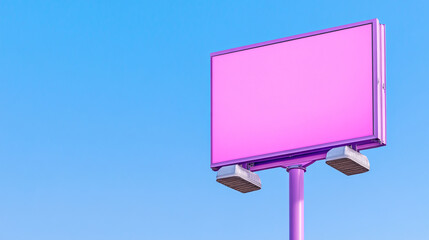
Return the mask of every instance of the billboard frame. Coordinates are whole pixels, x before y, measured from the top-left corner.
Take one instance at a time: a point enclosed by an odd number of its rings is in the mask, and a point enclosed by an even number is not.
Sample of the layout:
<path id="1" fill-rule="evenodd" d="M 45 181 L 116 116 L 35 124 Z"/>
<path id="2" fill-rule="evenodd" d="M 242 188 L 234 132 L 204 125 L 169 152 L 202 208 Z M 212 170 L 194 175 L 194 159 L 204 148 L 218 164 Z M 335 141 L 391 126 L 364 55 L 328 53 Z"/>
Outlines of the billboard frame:
<path id="1" fill-rule="evenodd" d="M 385 61 L 385 25 L 379 24 L 378 19 L 373 19 L 364 21 L 297 35 L 244 46 L 216 52 L 210 54 L 210 67 L 211 71 L 210 82 L 211 113 L 210 117 L 211 121 L 210 131 L 211 135 L 211 169 L 216 170 L 223 166 L 237 164 L 241 164 L 248 169 L 255 171 L 277 167 L 286 167 L 297 164 L 308 165 L 317 160 L 321 160 L 325 158 L 328 151 L 334 147 L 345 146 L 350 146 L 355 150 L 361 150 L 384 146 L 386 145 L 386 114 Z M 212 59 L 217 56 L 279 43 L 347 29 L 361 26 L 370 24 L 372 29 L 372 77 L 373 134 L 368 136 L 326 143 L 282 151 L 235 159 L 218 163 L 213 163 L 213 68 Z"/>

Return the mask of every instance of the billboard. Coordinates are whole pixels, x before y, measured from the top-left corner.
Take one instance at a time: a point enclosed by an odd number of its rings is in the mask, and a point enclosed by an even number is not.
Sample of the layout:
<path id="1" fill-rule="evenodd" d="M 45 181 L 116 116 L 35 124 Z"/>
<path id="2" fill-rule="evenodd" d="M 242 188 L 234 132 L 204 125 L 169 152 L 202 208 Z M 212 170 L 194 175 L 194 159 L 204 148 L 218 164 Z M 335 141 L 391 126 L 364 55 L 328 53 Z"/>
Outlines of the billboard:
<path id="1" fill-rule="evenodd" d="M 227 50 L 211 53 L 211 167 L 215 170 L 225 165 L 241 164 L 254 171 L 276 167 L 285 167 L 296 164 L 304 164 L 325 158 L 328 150 L 340 146 L 350 146 L 356 150 L 368 149 L 385 145 L 386 134 L 385 75 L 385 27 L 376 19 L 365 21 Z"/>

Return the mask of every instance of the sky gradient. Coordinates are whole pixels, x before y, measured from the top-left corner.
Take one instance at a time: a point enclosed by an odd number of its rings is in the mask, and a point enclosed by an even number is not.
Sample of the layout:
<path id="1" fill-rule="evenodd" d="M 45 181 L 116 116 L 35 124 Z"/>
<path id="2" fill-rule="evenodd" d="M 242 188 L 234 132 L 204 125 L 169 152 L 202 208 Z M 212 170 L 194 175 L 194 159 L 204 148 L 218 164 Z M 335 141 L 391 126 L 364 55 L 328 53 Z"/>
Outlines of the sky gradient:
<path id="1" fill-rule="evenodd" d="M 198 239 L 288 239 L 288 176 L 284 168 L 259 172 L 263 186 L 261 191 L 245 194 L 238 193 L 217 183 L 210 166 L 210 53 L 231 48 L 375 18 L 386 25 L 387 81 L 387 147 L 363 151 L 371 161 L 371 172 L 360 175 L 348 177 L 331 168 L 321 161 L 309 167 L 305 175 L 305 239 L 426 239 L 429 234 L 429 177 L 427 173 L 429 162 L 425 152 L 428 145 L 429 34 L 429 3 L 424 1 L 117 1 L 1 1 L 0 10 L 0 240 L 35 240 Z"/>

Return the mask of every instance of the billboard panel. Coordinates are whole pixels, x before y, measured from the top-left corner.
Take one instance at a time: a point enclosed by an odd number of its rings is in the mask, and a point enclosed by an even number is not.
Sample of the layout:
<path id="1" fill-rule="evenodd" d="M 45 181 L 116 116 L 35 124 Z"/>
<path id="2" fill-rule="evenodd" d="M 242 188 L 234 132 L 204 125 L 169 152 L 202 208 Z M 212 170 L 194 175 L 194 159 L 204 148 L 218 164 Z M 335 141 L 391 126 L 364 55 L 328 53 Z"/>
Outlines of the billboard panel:
<path id="1" fill-rule="evenodd" d="M 211 53 L 211 168 L 216 169 L 222 166 L 234 164 L 248 164 L 250 169 L 257 170 L 308 162 L 324 158 L 328 150 L 334 147 L 348 145 L 358 150 L 385 145 L 385 59 L 384 26 L 375 19 L 366 21 L 228 50 Z"/>

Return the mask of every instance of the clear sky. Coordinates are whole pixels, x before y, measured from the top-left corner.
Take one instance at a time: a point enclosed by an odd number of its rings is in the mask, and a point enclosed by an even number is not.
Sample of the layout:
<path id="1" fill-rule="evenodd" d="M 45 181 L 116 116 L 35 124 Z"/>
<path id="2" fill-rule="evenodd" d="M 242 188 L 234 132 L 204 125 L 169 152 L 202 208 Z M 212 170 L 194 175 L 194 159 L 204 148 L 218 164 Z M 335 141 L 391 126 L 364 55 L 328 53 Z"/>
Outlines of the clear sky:
<path id="1" fill-rule="evenodd" d="M 247 194 L 238 193 L 215 182 L 215 173 L 209 168 L 210 142 L 209 54 L 216 51 L 374 18 L 387 25 L 387 136 L 388 146 L 363 152 L 370 158 L 371 172 L 347 178 L 321 161 L 309 167 L 305 177 L 305 239 L 427 239 L 429 235 L 428 142 L 429 6 L 427 1 L 129 1 L 14 1 L 0 2 L 0 240 L 31 240 L 190 239 L 288 239 L 288 176 L 284 169 L 273 169 L 259 173 L 263 183 L 263 190 Z"/>

